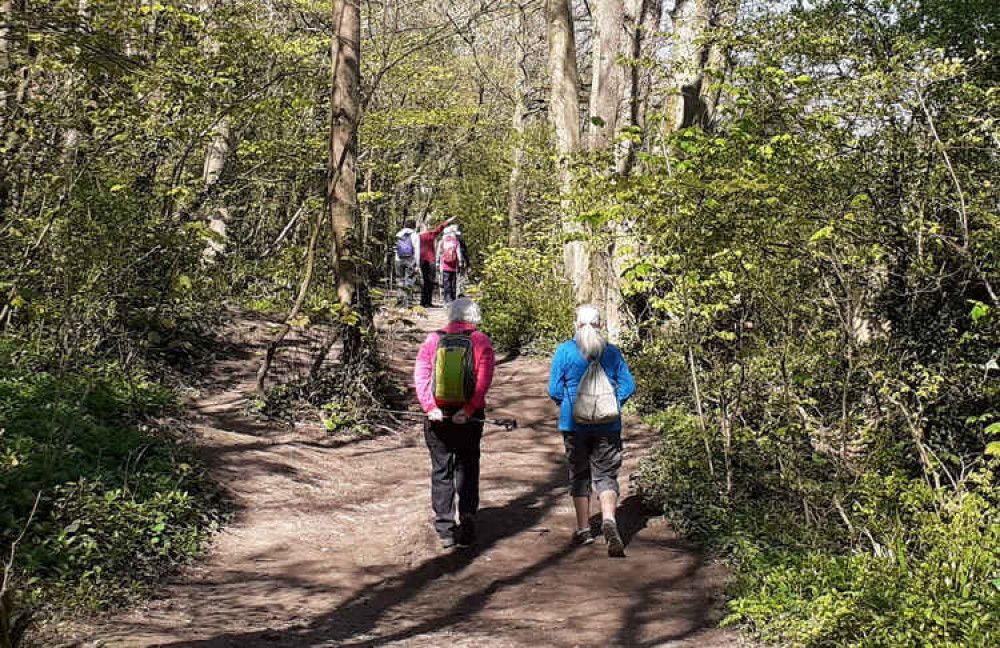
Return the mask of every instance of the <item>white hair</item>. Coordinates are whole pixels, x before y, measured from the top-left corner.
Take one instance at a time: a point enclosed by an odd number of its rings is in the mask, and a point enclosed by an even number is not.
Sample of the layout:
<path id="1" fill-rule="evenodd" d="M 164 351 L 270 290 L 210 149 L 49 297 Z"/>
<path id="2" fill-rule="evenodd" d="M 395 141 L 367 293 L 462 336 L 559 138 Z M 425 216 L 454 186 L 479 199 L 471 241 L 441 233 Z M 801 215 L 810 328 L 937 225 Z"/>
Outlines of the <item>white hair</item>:
<path id="1" fill-rule="evenodd" d="M 474 301 L 465 297 L 457 299 L 450 304 L 448 308 L 448 318 L 449 322 L 454 322 L 458 321 L 478 325 L 481 320 L 480 310 Z"/>
<path id="2" fill-rule="evenodd" d="M 576 341 L 578 347 L 586 359 L 592 360 L 600 357 L 604 352 L 607 342 L 599 330 L 602 326 L 601 312 L 592 305 L 581 305 L 576 312 L 576 326 L 577 330 Z"/>

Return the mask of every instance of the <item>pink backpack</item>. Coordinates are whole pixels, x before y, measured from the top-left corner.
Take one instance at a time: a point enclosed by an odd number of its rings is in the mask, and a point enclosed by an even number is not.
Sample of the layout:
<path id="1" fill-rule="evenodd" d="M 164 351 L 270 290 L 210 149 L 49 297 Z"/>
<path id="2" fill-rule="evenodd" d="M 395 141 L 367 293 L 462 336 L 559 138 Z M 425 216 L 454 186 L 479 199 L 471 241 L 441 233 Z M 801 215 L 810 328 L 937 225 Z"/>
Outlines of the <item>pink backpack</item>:
<path id="1" fill-rule="evenodd" d="M 446 235 L 442 240 L 442 261 L 449 266 L 457 266 L 459 262 L 459 242 L 456 236 L 452 235 Z"/>

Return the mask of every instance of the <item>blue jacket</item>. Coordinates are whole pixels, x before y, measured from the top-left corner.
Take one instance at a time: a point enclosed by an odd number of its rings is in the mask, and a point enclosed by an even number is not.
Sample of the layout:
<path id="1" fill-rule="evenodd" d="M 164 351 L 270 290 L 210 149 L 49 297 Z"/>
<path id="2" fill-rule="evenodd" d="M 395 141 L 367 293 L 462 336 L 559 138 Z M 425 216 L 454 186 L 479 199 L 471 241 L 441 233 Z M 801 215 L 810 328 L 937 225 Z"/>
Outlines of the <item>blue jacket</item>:
<path id="1" fill-rule="evenodd" d="M 548 391 L 550 396 L 560 407 L 559 430 L 564 431 L 571 431 L 584 434 L 611 434 L 621 432 L 621 420 L 599 425 L 585 425 L 574 422 L 572 416 L 573 403 L 578 385 L 589 364 L 579 350 L 574 340 L 569 340 L 560 345 L 553 356 Z M 619 404 L 623 404 L 635 392 L 635 384 L 621 351 L 614 345 L 608 343 L 600 359 L 601 365 L 612 383 L 616 386 Z"/>

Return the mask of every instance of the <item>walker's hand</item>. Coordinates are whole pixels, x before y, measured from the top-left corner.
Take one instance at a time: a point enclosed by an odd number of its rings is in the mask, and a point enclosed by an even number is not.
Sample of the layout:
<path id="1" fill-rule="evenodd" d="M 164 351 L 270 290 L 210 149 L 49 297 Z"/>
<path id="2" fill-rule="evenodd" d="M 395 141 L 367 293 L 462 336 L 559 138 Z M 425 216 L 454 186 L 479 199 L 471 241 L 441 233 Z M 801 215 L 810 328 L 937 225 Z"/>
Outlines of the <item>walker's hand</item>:
<path id="1" fill-rule="evenodd" d="M 451 417 L 452 422 L 460 425 L 468 422 L 469 418 L 468 414 L 464 410 L 460 410 Z"/>
<path id="2" fill-rule="evenodd" d="M 443 412 L 438 407 L 428 413 L 428 420 L 432 422 L 441 422 L 444 420 L 444 416 Z"/>

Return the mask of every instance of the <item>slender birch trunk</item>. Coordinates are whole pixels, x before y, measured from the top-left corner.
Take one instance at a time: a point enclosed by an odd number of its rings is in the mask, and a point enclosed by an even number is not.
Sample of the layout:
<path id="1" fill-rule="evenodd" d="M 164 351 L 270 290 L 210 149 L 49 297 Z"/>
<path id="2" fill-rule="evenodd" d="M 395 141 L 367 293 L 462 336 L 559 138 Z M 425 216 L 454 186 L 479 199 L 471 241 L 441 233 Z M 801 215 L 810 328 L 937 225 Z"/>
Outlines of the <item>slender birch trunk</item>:
<path id="1" fill-rule="evenodd" d="M 72 164 L 76 159 L 80 141 L 83 135 L 80 130 L 74 127 L 69 127 L 63 135 L 62 162 L 66 164 Z M 71 67 L 66 70 L 66 77 L 63 84 L 67 102 L 73 102 L 80 76 Z M 89 5 L 89 0 L 77 0 L 77 15 L 82 27 L 85 26 L 90 16 Z"/>
<path id="2" fill-rule="evenodd" d="M 213 131 L 212 139 L 207 149 L 203 166 L 203 190 L 207 194 L 213 192 L 220 180 L 236 144 L 233 140 L 232 125 L 228 114 L 220 118 Z M 211 195 L 208 200 L 211 206 L 208 218 L 207 226 L 215 235 L 214 239 L 209 239 L 203 252 L 203 259 L 210 261 L 225 252 L 230 212 L 224 204 L 215 205 L 216 201 Z M 203 40 L 202 47 L 207 54 L 214 55 L 219 52 L 219 45 L 210 32 L 215 28 L 211 18 L 212 4 L 209 0 L 199 0 L 198 10 L 204 17 L 209 32 Z"/>
<path id="3" fill-rule="evenodd" d="M 227 163 L 231 152 L 234 147 L 231 138 L 231 127 L 229 117 L 222 117 L 214 130 L 212 139 L 207 150 L 203 167 L 203 189 L 206 193 L 211 192 L 220 179 Z M 229 221 L 229 210 L 223 203 L 210 208 L 208 219 L 208 229 L 215 233 L 215 238 L 209 240 L 203 252 L 203 257 L 207 260 L 211 260 L 224 253 L 227 242 L 227 229 Z M 210 203 L 216 202 L 210 198 Z"/>
<path id="4" fill-rule="evenodd" d="M 10 70 L 10 58 L 11 44 L 9 38 L 9 29 L 7 26 L 11 21 L 13 14 L 13 5 L 11 0 L 0 0 L 0 79 L 4 79 L 8 74 Z M 2 127 L 7 118 L 7 93 L 6 80 L 0 81 L 0 125 Z"/>

